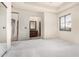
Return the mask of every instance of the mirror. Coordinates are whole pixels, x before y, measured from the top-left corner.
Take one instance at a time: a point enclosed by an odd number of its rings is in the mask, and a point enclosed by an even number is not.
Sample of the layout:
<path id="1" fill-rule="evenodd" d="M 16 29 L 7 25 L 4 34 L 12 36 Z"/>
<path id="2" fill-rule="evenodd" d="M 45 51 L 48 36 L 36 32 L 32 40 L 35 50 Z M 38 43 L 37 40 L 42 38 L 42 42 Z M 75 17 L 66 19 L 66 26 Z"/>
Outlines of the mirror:
<path id="1" fill-rule="evenodd" d="M 7 10 L 6 5 L 2 2 L 0 2 L 0 56 L 4 56 L 3 55 L 7 50 L 7 46 L 6 33 L 6 26 L 7 14 Z"/>
<path id="2" fill-rule="evenodd" d="M 30 29 L 32 30 L 36 30 L 36 21 L 30 21 Z"/>

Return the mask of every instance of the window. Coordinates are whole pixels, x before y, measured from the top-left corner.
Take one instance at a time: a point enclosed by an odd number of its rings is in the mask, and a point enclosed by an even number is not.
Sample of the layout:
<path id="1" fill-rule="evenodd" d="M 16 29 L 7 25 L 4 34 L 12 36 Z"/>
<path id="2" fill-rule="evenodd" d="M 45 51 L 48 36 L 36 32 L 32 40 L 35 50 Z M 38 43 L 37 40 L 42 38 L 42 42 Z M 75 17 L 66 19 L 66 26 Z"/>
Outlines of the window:
<path id="1" fill-rule="evenodd" d="M 71 14 L 67 14 L 69 15 L 65 15 L 61 17 L 59 17 L 59 27 L 61 31 L 71 31 Z"/>

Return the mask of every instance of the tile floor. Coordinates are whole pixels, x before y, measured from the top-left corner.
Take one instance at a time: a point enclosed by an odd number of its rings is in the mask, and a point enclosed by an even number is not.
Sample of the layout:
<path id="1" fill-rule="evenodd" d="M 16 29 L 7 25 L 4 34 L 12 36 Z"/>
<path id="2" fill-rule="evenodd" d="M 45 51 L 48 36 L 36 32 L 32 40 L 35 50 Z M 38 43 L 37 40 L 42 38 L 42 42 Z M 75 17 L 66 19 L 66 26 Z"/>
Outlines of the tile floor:
<path id="1" fill-rule="evenodd" d="M 11 48 L 4 56 L 5 57 L 79 57 L 79 45 L 78 44 L 74 44 L 60 39 L 46 39 L 48 40 L 40 39 L 36 39 L 38 40 L 33 40 L 21 41 L 17 41 L 12 43 L 12 47 Z"/>

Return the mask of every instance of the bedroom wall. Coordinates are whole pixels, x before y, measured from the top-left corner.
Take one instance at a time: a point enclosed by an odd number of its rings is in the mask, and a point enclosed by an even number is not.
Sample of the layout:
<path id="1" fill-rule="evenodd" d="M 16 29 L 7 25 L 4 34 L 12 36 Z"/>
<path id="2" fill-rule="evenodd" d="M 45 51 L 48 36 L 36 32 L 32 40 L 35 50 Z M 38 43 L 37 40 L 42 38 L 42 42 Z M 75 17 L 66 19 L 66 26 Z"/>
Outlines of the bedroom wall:
<path id="1" fill-rule="evenodd" d="M 17 40 L 25 40 L 30 38 L 29 35 L 29 25 L 30 17 L 33 16 L 41 17 L 42 20 L 42 15 L 44 15 L 40 12 L 34 12 L 26 10 L 24 10 L 18 9 L 20 10 L 16 9 L 12 9 L 13 12 L 18 12 L 19 14 L 19 39 Z M 26 26 L 26 30 L 25 28 Z"/>
<path id="2" fill-rule="evenodd" d="M 72 29 L 71 29 L 71 32 L 68 31 L 59 31 L 59 28 L 58 28 L 58 36 L 61 38 L 65 40 L 71 41 L 71 42 L 79 43 L 79 5 L 77 5 L 73 7 L 63 11 L 58 14 L 58 19 L 61 16 L 68 14 L 68 13 L 71 13 L 71 19 L 72 19 Z M 59 20 L 59 19 L 58 20 Z M 58 26 L 59 27 L 59 26 Z"/>
<path id="3" fill-rule="evenodd" d="M 29 23 L 30 19 L 28 19 L 32 16 L 36 16 L 41 17 L 41 25 L 42 23 L 41 30 L 41 37 L 44 38 L 56 38 L 57 36 L 57 15 L 55 13 L 47 12 L 34 12 L 26 10 L 23 10 L 11 9 L 15 12 L 19 12 L 19 23 L 20 21 L 19 26 L 19 40 L 22 40 L 29 39 Z M 27 29 L 24 28 L 27 27 Z"/>
<path id="4" fill-rule="evenodd" d="M 57 15 L 55 13 L 45 12 L 44 15 L 44 38 L 56 38 L 57 36 Z"/>
<path id="5" fill-rule="evenodd" d="M 6 35 L 7 41 L 7 49 L 10 49 L 11 45 L 11 2 L 4 2 L 4 3 L 7 7 L 7 16 L 6 20 L 7 18 L 6 25 L 6 29 L 7 31 L 6 33 L 7 37 Z"/>

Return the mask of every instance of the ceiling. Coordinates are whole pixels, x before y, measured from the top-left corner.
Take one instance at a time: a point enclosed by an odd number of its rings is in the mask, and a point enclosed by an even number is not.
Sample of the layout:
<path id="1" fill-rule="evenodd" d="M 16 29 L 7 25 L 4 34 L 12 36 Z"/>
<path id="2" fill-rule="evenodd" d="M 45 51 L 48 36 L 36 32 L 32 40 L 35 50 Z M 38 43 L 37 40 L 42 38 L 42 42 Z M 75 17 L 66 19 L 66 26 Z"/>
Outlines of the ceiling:
<path id="1" fill-rule="evenodd" d="M 51 11 L 56 12 L 58 9 L 68 7 L 69 5 L 69 7 L 75 4 L 77 2 L 14 2 L 12 3 L 13 7 L 24 9 L 36 10 L 34 11 L 38 10 Z"/>
<path id="2" fill-rule="evenodd" d="M 64 4 L 64 2 L 23 2 L 26 4 L 37 5 L 37 6 L 46 7 L 53 8 L 57 8 Z"/>

